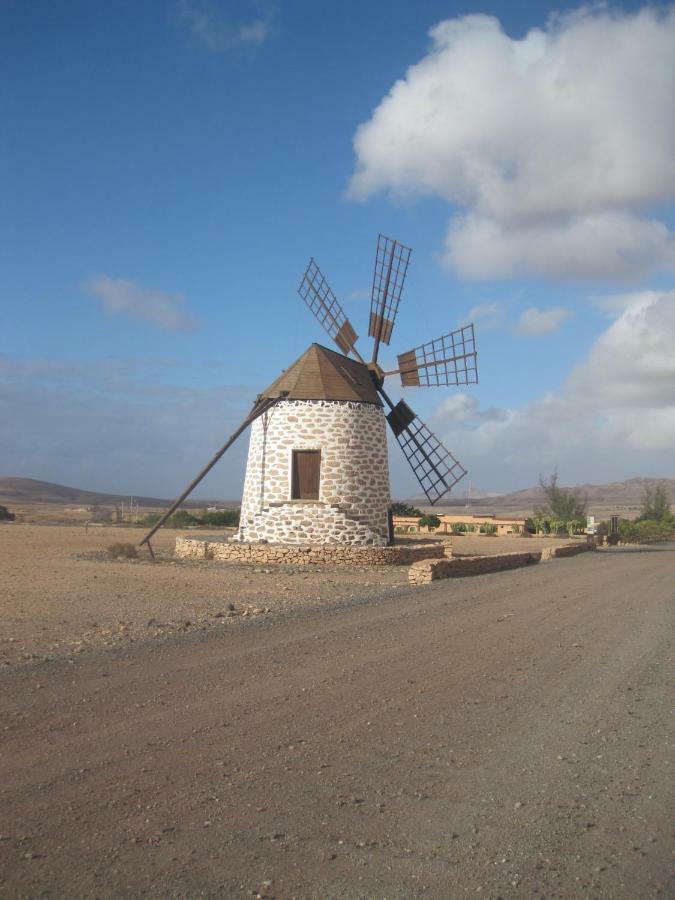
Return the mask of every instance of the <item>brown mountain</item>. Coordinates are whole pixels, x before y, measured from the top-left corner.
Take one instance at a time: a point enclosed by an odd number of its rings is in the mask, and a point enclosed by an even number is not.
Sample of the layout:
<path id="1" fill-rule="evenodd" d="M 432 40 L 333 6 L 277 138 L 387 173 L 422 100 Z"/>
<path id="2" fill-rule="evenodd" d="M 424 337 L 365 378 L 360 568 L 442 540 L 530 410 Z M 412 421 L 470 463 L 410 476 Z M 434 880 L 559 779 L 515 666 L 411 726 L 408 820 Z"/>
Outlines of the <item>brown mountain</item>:
<path id="1" fill-rule="evenodd" d="M 0 476 L 0 503 L 32 503 L 91 506 L 96 505 L 109 506 L 128 501 L 129 495 L 89 491 L 34 479 Z M 645 488 L 663 482 L 668 490 L 671 501 L 675 505 L 675 478 L 662 479 L 636 478 L 599 485 L 587 484 L 576 486 L 588 497 L 588 512 L 603 517 L 613 512 L 622 515 L 634 515 L 639 512 Z M 497 495 L 472 489 L 469 509 L 478 513 L 528 515 L 544 501 L 539 485 L 507 494 Z M 169 506 L 171 499 L 134 496 L 134 501 L 142 507 L 159 508 Z M 239 501 L 209 500 L 189 500 L 183 506 L 199 508 L 211 505 L 239 506 Z M 466 509 L 466 496 L 457 494 L 450 501 L 436 507 L 436 511 Z M 427 507 L 426 498 L 415 497 L 408 500 L 418 506 Z"/>
<path id="2" fill-rule="evenodd" d="M 109 506 L 129 501 L 129 495 L 123 495 L 85 490 L 29 478 L 7 477 L 0 476 L 0 501 L 7 503 L 33 503 L 90 506 L 96 505 Z M 141 507 L 160 508 L 169 506 L 172 501 L 167 499 L 134 496 L 134 501 Z M 202 500 L 193 500 L 181 505 L 196 508 L 202 508 L 208 505 L 215 505 L 216 501 Z M 223 505 L 224 501 L 220 500 L 217 505 Z"/>
<path id="3" fill-rule="evenodd" d="M 575 486 L 565 486 L 569 489 L 577 489 L 587 497 L 587 513 L 604 517 L 612 513 L 629 517 L 640 512 L 645 488 L 661 483 L 665 485 L 672 504 L 675 505 L 675 478 L 656 479 L 635 477 L 624 481 L 601 484 L 586 484 Z M 502 495 L 486 495 L 472 489 L 469 509 L 478 513 L 485 513 L 530 515 L 536 507 L 543 505 L 543 494 L 539 485 Z M 466 495 L 458 494 L 449 501 L 435 508 L 456 512 L 460 509 L 467 509 Z M 424 498 L 416 497 L 410 501 L 419 506 L 427 506 Z"/>

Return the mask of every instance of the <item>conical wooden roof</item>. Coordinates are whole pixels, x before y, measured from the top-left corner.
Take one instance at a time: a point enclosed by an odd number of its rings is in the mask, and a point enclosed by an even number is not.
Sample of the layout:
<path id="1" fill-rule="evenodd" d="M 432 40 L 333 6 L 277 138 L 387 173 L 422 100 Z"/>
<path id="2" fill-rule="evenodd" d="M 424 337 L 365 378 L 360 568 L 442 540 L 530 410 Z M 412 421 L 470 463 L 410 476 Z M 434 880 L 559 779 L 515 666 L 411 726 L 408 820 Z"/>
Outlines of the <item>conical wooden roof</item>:
<path id="1" fill-rule="evenodd" d="M 286 399 L 293 400 L 331 400 L 373 403 L 382 406 L 380 398 L 366 366 L 339 353 L 315 343 L 260 395 L 264 398 L 276 398 L 283 392 L 288 392 Z"/>

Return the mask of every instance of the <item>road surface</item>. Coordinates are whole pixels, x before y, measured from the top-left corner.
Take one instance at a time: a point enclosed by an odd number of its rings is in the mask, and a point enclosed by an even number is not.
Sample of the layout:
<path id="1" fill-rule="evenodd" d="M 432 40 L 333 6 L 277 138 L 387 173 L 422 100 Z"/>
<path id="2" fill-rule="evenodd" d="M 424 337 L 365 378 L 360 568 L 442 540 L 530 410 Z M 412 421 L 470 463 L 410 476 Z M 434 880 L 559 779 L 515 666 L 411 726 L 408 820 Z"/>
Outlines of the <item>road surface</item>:
<path id="1" fill-rule="evenodd" d="M 633 552 L 609 551 L 473 579 L 452 580 L 347 606 L 116 650 L 102 650 L 73 662 L 58 660 L 9 668 L 0 673 L 0 895 L 4 897 L 309 897 L 324 898 L 585 897 L 638 898 L 672 895 L 672 790 L 669 675 L 675 588 L 675 546 Z"/>

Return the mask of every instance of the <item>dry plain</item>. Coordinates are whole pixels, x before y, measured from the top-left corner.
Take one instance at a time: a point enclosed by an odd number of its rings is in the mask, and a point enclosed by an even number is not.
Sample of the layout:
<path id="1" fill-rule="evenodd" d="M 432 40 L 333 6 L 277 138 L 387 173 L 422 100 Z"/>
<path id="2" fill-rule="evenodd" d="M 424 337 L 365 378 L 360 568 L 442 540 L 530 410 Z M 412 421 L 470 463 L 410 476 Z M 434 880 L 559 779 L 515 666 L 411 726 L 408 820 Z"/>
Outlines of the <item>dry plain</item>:
<path id="1" fill-rule="evenodd" d="M 492 575 L 407 587 L 402 569 L 257 573 L 246 567 L 109 562 L 99 554 L 113 540 L 125 539 L 120 529 L 85 535 L 82 530 L 9 526 L 0 530 L 4 585 L 3 628 L 15 632 L 7 663 L 0 673 L 0 897 L 78 897 L 457 898 L 647 898 L 673 895 L 672 645 L 675 591 L 675 547 L 610 550 Z M 85 610 L 87 637 L 74 637 Z M 166 532 L 159 543 L 168 553 L 174 536 Z M 245 606 L 275 611 L 243 616 Z M 241 614 L 221 617 L 231 601 Z M 28 657 L 13 653 L 18 635 Z"/>
<path id="2" fill-rule="evenodd" d="M 158 562 L 153 562 L 144 550 L 137 560 L 110 560 L 106 548 L 117 542 L 137 544 L 144 533 L 143 529 L 76 525 L 42 525 L 17 523 L 0 526 L 0 562 L 3 596 L 0 630 L 0 665 L 86 653 L 94 648 L 167 637 L 177 632 L 236 627 L 251 616 L 277 617 L 304 609 L 353 601 L 357 596 L 364 601 L 385 587 L 395 592 L 407 587 L 407 567 L 267 567 L 172 560 L 175 538 L 187 532 L 163 529 L 152 539 Z M 460 555 L 533 549 L 557 543 L 549 539 L 494 538 L 465 536 L 456 539 L 452 549 Z M 197 530 L 189 533 L 196 537 L 210 533 Z"/>

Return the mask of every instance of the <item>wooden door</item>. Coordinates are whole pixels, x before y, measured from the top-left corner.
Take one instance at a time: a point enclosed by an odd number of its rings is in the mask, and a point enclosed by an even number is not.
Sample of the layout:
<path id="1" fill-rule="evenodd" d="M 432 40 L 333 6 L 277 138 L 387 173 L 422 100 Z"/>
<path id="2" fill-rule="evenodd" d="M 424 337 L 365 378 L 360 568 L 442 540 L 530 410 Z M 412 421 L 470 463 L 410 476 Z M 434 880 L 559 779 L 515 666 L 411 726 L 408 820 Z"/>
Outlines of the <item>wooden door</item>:
<path id="1" fill-rule="evenodd" d="M 293 452 L 292 461 L 292 499 L 319 500 L 321 450 L 298 450 Z"/>

